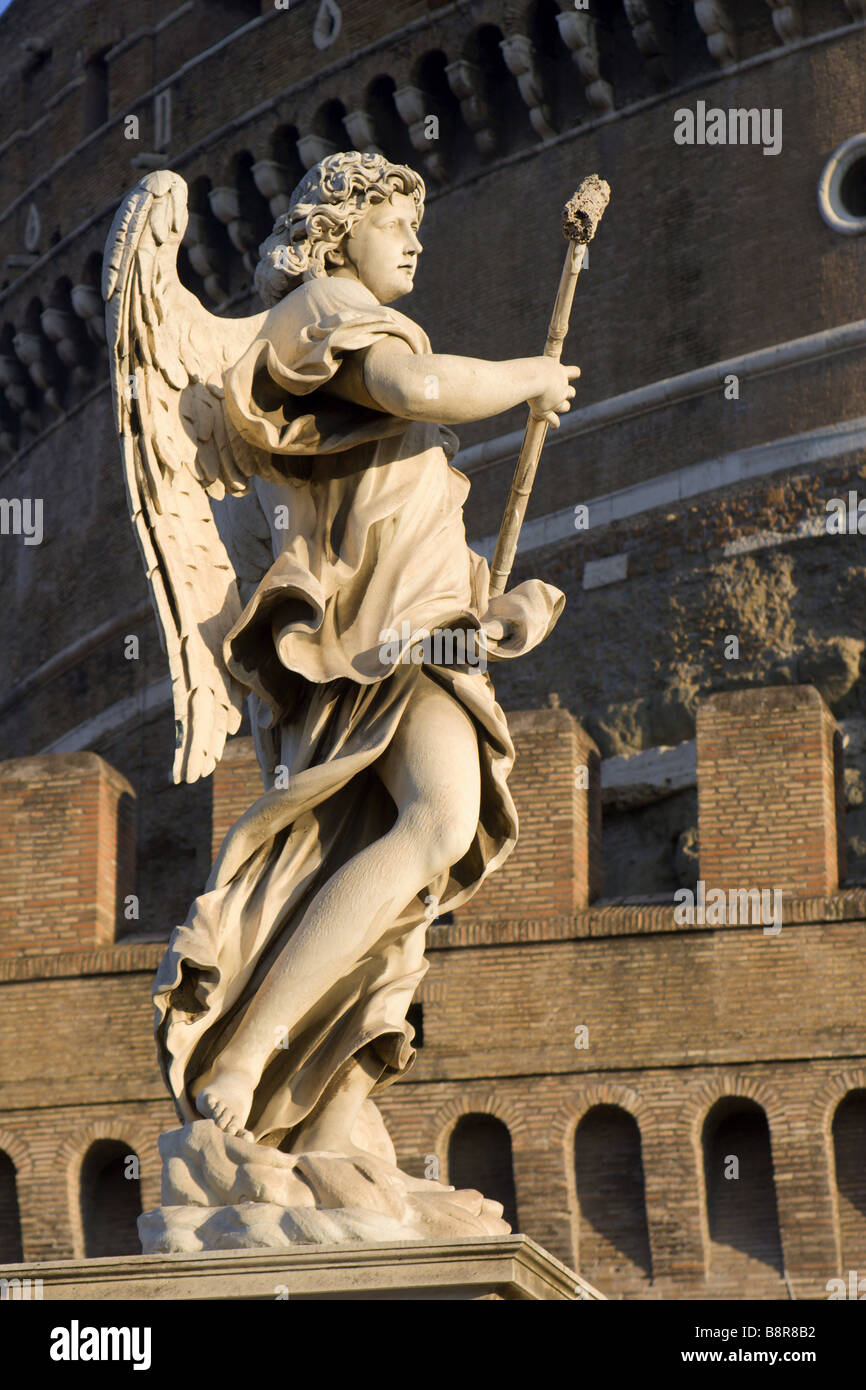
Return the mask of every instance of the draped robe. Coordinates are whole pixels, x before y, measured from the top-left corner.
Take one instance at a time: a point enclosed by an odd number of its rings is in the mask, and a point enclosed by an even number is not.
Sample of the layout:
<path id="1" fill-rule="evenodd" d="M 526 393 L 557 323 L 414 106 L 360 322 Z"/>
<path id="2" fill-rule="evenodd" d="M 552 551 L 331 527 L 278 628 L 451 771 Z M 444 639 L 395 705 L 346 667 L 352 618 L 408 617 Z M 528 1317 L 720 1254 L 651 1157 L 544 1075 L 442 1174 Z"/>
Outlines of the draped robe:
<path id="1" fill-rule="evenodd" d="M 380 304 L 360 282 L 320 276 L 295 289 L 266 318 L 260 337 L 225 375 L 225 409 L 233 426 L 271 460 L 255 484 L 259 548 L 268 552 L 261 568 L 237 569 L 246 608 L 224 642 L 223 660 L 246 688 L 265 792 L 228 832 L 206 887 L 171 937 L 154 985 L 157 1046 L 163 1073 L 182 1121 L 196 1120 L 196 1081 L 213 1064 L 256 999 L 256 992 L 318 891 L 340 867 L 392 828 L 397 810 L 374 769 L 423 681 L 434 681 L 467 711 L 477 735 L 481 780 L 479 821 L 469 850 L 408 903 L 395 905 L 377 925 L 377 944 L 331 986 L 273 1051 L 255 1090 L 247 1126 L 257 1141 L 284 1148 L 339 1068 L 369 1044 L 384 1068 L 373 1094 L 406 1073 L 415 1060 L 407 1008 L 427 968 L 423 950 L 429 918 L 463 906 L 510 854 L 517 839 L 517 816 L 507 783 L 515 752 L 487 670 L 417 643 L 437 627 L 477 633 L 495 619 L 507 625 L 502 640 L 486 639 L 490 662 L 526 654 L 549 634 L 565 602 L 560 590 L 533 579 L 490 601 L 488 563 L 468 548 L 462 512 L 470 481 L 450 464 L 457 442 L 449 429 L 357 406 L 326 392 L 344 357 L 390 335 L 422 355 L 432 350 L 424 332 L 406 316 Z M 242 551 L 249 499 L 227 505 L 227 523 Z"/>

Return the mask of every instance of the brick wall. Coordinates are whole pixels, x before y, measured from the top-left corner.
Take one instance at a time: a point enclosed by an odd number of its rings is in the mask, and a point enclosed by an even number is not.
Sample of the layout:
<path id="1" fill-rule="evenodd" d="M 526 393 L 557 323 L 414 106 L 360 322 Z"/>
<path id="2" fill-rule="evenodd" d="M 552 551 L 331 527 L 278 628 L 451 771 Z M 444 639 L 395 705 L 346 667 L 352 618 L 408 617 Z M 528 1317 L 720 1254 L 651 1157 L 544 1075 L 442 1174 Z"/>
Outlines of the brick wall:
<path id="1" fill-rule="evenodd" d="M 458 916 L 462 922 L 514 917 L 547 917 L 570 912 L 588 905 L 601 889 L 601 819 L 600 762 L 595 744 L 566 710 L 557 709 L 523 710 L 506 714 L 516 753 L 515 763 L 508 783 L 517 808 L 519 827 L 518 844 L 501 869 L 491 876 Z"/>
<path id="2" fill-rule="evenodd" d="M 567 711 L 558 709 L 513 711 L 506 716 L 517 754 L 508 783 L 516 804 L 520 826 L 518 844 L 502 868 L 492 875 L 459 915 L 461 922 L 522 916 L 547 917 L 570 913 L 589 904 L 601 889 L 601 818 L 600 763 L 596 746 Z M 262 793 L 262 781 L 251 738 L 236 738 L 228 742 L 225 755 L 213 774 L 213 823 L 212 852 L 215 857 L 229 827 Z"/>
<path id="3" fill-rule="evenodd" d="M 863 915 L 834 939 L 828 926 L 785 926 L 780 941 L 768 941 L 755 931 L 674 931 L 628 937 L 619 934 L 616 909 L 590 909 L 598 937 L 481 947 L 433 947 L 426 986 L 425 1043 L 413 1073 L 378 1097 L 402 1166 L 421 1177 L 431 1154 L 447 1176 L 451 1138 L 461 1114 L 493 1114 L 510 1132 L 519 1227 L 618 1297 L 743 1297 L 742 1273 L 719 1268 L 710 1239 L 700 1144 L 704 1123 L 721 1096 L 741 1097 L 761 1107 L 769 1126 L 784 1264 L 799 1296 L 822 1296 L 825 1280 L 838 1272 L 833 1118 L 844 1095 L 866 1089 L 866 1038 L 856 1028 L 866 932 Z M 8 961 L 0 979 L 0 1147 L 15 1163 L 26 1259 L 71 1256 L 79 1247 L 78 1178 L 84 1155 L 99 1138 L 120 1139 L 141 1157 L 143 1206 L 159 1202 L 158 1134 L 178 1123 L 155 1064 L 150 986 L 161 947 L 127 944 L 96 958 L 85 953 L 64 962 Z M 582 1206 L 593 1170 L 575 1166 L 575 1131 L 595 1106 L 614 1106 L 633 1117 L 639 1131 L 653 1281 L 619 1253 L 605 1265 L 591 1236 L 580 1240 L 593 1206 Z M 850 1122 L 841 1133 L 846 1267 L 863 1268 L 866 1233 L 851 1215 L 851 1162 L 864 1137 Z M 788 1297 L 779 1274 L 757 1269 L 749 1287 L 759 1297 Z M 573 1021 L 578 1015 L 590 1024 L 588 1049 L 575 1050 Z M 627 1201 L 634 1220 L 634 1176 L 627 1191 L 611 1179 L 612 1201 Z M 777 965 L 770 973 L 742 950 L 751 944 Z M 82 1049 L 81 1038 L 98 1038 L 100 1046 Z"/>
<path id="4" fill-rule="evenodd" d="M 784 1271 L 799 1297 L 820 1297 L 839 1269 L 866 1265 L 866 1229 L 855 1213 L 860 1191 L 853 1160 L 865 1141 L 866 1041 L 859 985 L 866 963 L 866 893 L 852 890 L 786 901 L 783 931 L 770 939 L 757 927 L 678 927 L 671 907 L 592 906 L 514 919 L 533 897 L 507 899 L 511 917 L 468 918 L 430 929 L 430 970 L 419 991 L 425 1037 L 412 1073 L 378 1097 L 403 1167 L 422 1176 L 432 1155 L 449 1181 L 449 1160 L 461 1152 L 460 1181 L 472 1179 L 472 1154 L 460 1146 L 459 1132 L 485 1134 L 477 1157 L 504 1195 L 510 1194 L 509 1173 L 502 1171 L 503 1132 L 471 1121 L 457 1129 L 461 1116 L 492 1116 L 508 1129 L 518 1226 L 617 1297 L 784 1298 L 788 1288 L 765 1248 L 741 1259 L 724 1235 L 742 1235 L 742 1212 L 720 1223 L 702 1144 L 708 1116 L 759 1110 L 766 1119 L 772 1173 L 765 1170 L 761 1212 L 774 1194 Z M 153 1047 L 151 985 L 163 944 L 128 940 L 112 946 L 6 957 L 0 964 L 0 1149 L 14 1165 L 25 1259 L 82 1254 L 81 1165 L 94 1144 L 110 1140 L 140 1155 L 143 1209 L 158 1203 L 158 1134 L 178 1123 L 159 1072 Z M 570 809 L 572 782 L 559 769 L 588 746 L 562 710 L 510 717 L 519 751 L 528 752 L 518 789 L 518 809 L 531 791 L 546 814 L 525 816 L 523 850 L 545 852 L 555 788 Z M 249 741 L 235 740 L 214 784 L 214 813 L 225 825 L 260 789 Z M 618 1161 L 605 1173 L 595 1150 L 575 1140 L 580 1133 L 617 1139 Z M 733 1127 L 722 1147 L 755 1155 L 754 1135 Z M 548 872 L 573 884 L 573 861 L 561 851 Z M 815 701 L 805 701 L 811 713 L 796 737 L 812 746 Z M 83 766 L 108 781 L 98 758 Z M 819 759 L 804 786 L 823 777 Z"/>
<path id="5" fill-rule="evenodd" d="M 495 1083 L 480 1075 L 443 1078 L 421 1085 L 406 1081 L 384 1092 L 379 1102 L 403 1168 L 421 1177 L 431 1154 L 440 1157 L 441 1172 L 447 1175 L 448 1139 L 461 1114 L 494 1113 L 508 1126 L 512 1140 L 520 1228 L 588 1278 L 591 1267 L 597 1284 L 611 1297 L 650 1299 L 786 1299 L 790 1296 L 783 1277 L 771 1264 L 733 1270 L 718 1258 L 725 1250 L 710 1239 L 706 1206 L 706 1181 L 699 1140 L 705 1120 L 717 1100 L 727 1095 L 755 1101 L 767 1117 L 784 1268 L 796 1298 L 825 1298 L 827 1280 L 843 1269 L 865 1267 L 866 1235 L 847 1246 L 844 1266 L 837 1247 L 833 1148 L 826 1142 L 825 1129 L 846 1090 L 862 1086 L 866 1075 L 863 1057 L 849 1068 L 838 1059 L 776 1063 L 736 1062 L 730 1066 L 625 1067 L 576 1075 L 511 1075 Z M 640 1132 L 652 1279 L 623 1259 L 622 1246 L 603 1267 L 593 1262 L 599 1243 L 594 1237 L 580 1239 L 592 1210 L 583 1212 L 579 1198 L 581 1173 L 575 1167 L 575 1132 L 582 1118 L 598 1106 L 616 1106 L 635 1118 Z"/>
<path id="6" fill-rule="evenodd" d="M 11 956 L 73 950 L 114 941 L 123 898 L 135 888 L 133 793 L 128 781 L 93 752 L 13 760 L 0 765 L 0 955 Z"/>
<path id="7" fill-rule="evenodd" d="M 697 718 L 697 736 L 700 872 L 708 887 L 778 889 L 787 893 L 830 893 L 840 881 L 836 737 L 839 728 L 816 689 L 810 685 L 717 693 L 701 703 Z"/>
<path id="8" fill-rule="evenodd" d="M 251 736 L 228 740 L 222 759 L 215 769 L 211 780 L 212 792 L 212 824 L 211 853 L 215 860 L 226 833 L 234 823 L 263 793 L 263 782 Z"/>

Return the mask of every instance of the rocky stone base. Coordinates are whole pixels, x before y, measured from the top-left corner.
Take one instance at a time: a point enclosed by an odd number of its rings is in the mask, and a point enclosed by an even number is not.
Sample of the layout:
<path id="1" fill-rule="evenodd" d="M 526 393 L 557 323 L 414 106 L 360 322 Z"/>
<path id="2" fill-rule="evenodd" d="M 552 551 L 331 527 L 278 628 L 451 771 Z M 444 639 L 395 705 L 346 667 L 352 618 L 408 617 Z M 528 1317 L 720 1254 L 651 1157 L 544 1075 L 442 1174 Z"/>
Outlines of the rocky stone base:
<path id="1" fill-rule="evenodd" d="M 163 1160 L 162 1205 L 138 1218 L 139 1233 L 144 1254 L 194 1253 L 209 1250 L 286 1248 L 292 1246 L 357 1244 L 386 1241 L 445 1240 L 509 1234 L 511 1228 L 502 1218 L 502 1205 L 473 1190 L 457 1190 L 437 1182 L 412 1177 L 396 1167 L 389 1141 L 372 1131 L 369 1141 L 379 1147 L 379 1154 L 364 1150 L 345 1156 L 322 1152 L 293 1155 L 227 1134 L 208 1119 L 163 1134 L 158 1142 Z"/>

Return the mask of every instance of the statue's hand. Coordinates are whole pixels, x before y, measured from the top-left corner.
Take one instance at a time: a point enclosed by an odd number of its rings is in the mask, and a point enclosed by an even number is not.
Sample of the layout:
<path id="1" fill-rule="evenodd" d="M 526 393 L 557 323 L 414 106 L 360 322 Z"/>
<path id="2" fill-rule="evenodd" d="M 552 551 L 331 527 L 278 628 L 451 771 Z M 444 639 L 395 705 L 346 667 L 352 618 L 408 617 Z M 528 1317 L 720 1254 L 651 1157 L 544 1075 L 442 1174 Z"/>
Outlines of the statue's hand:
<path id="1" fill-rule="evenodd" d="M 536 359 L 542 384 L 541 392 L 528 398 L 532 418 L 545 420 L 553 429 L 559 426 L 559 415 L 570 410 L 571 399 L 575 396 L 575 389 L 569 382 L 580 376 L 580 368 L 576 366 L 564 366 L 553 358 L 543 356 Z"/>
<path id="2" fill-rule="evenodd" d="M 516 630 L 516 625 L 508 619 L 491 618 L 481 621 L 486 641 L 502 645 L 508 643 L 514 635 Z"/>

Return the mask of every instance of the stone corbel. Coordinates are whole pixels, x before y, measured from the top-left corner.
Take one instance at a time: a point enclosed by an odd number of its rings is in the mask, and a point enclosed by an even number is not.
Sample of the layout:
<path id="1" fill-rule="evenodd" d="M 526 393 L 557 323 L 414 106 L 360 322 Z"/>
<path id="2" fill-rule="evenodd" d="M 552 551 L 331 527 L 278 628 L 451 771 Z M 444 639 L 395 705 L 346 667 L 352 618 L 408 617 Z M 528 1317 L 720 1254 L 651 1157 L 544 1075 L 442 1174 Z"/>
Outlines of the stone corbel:
<path id="1" fill-rule="evenodd" d="M 106 340 L 105 317 L 105 306 L 99 289 L 95 286 L 85 283 L 72 286 L 70 294 L 73 310 L 83 322 L 91 339 L 98 345 L 104 345 Z"/>
<path id="2" fill-rule="evenodd" d="M 166 156 L 164 152 L 143 151 L 135 154 L 130 158 L 130 164 L 133 169 L 138 170 L 153 171 L 163 168 L 166 163 Z"/>
<path id="3" fill-rule="evenodd" d="M 396 109 L 407 128 L 413 148 L 423 155 L 426 169 L 437 181 L 444 182 L 446 175 L 444 161 L 439 151 L 431 147 L 433 143 L 427 132 L 428 117 L 434 115 L 432 99 L 420 88 L 414 85 L 407 85 L 394 91 L 393 96 Z"/>
<path id="4" fill-rule="evenodd" d="M 367 152 L 377 154 L 384 154 L 377 142 L 376 134 L 372 118 L 367 110 L 359 108 L 347 113 L 343 118 L 343 123 L 352 143 L 352 147 L 360 152 Z"/>
<path id="5" fill-rule="evenodd" d="M 724 66 L 735 62 L 737 57 L 737 44 L 735 30 L 723 0 L 695 0 L 694 10 L 697 21 L 706 37 L 707 47 L 711 55 L 720 65 Z"/>
<path id="6" fill-rule="evenodd" d="M 86 359 L 89 355 L 87 342 L 81 322 L 72 311 L 47 306 L 41 313 L 40 320 L 44 334 L 53 345 L 56 353 L 62 364 L 69 369 L 71 384 L 78 389 L 85 389 L 93 379 L 86 363 Z"/>
<path id="7" fill-rule="evenodd" d="M 25 55 L 20 70 L 23 76 L 27 76 L 34 70 L 47 60 L 51 53 L 51 42 L 45 37 L 27 36 L 19 45 L 21 52 Z"/>
<path id="8" fill-rule="evenodd" d="M 772 22 L 777 33 L 784 43 L 793 42 L 803 38 L 802 8 L 799 0 L 767 0 L 772 12 Z"/>
<path id="9" fill-rule="evenodd" d="M 489 156 L 496 152 L 497 140 L 493 127 L 493 117 L 485 95 L 484 73 L 478 66 L 464 59 L 460 59 L 446 66 L 445 71 L 452 92 L 459 101 L 462 117 L 471 131 L 477 148 L 482 155 Z"/>
<path id="10" fill-rule="evenodd" d="M 529 118 L 534 130 L 544 140 L 552 138 L 555 134 L 550 110 L 548 106 L 536 60 L 536 51 L 530 39 L 524 34 L 514 34 L 500 41 L 500 46 L 506 65 L 517 81 L 520 94 L 529 112 Z"/>
<path id="11" fill-rule="evenodd" d="M 275 220 L 288 210 L 291 191 L 291 176 L 287 167 L 275 160 L 264 159 L 252 164 L 251 171 L 258 192 L 268 200 L 271 215 Z"/>
<path id="12" fill-rule="evenodd" d="M 30 392 L 27 373 L 18 358 L 9 354 L 1 354 L 0 359 L 0 388 L 11 411 L 18 416 L 24 416 L 30 405 Z"/>
<path id="13" fill-rule="evenodd" d="M 186 232 L 183 238 L 183 244 L 186 248 L 192 267 L 203 280 L 205 289 L 210 299 L 218 305 L 224 302 L 227 296 L 222 277 L 224 269 L 222 251 L 213 243 L 208 220 L 202 213 L 189 212 Z"/>
<path id="14" fill-rule="evenodd" d="M 671 82 L 673 73 L 672 42 L 669 0 L 623 0 L 624 8 L 637 48 L 644 58 L 650 74 L 656 82 Z"/>
<path id="15" fill-rule="evenodd" d="M 565 10 L 555 16 L 562 39 L 571 52 L 572 60 L 580 74 L 587 102 L 595 110 L 601 113 L 614 111 L 614 93 L 611 84 L 601 77 L 596 19 L 590 13 Z"/>
<path id="16" fill-rule="evenodd" d="M 57 371 L 47 341 L 41 332 L 30 330 L 22 330 L 13 337 L 13 348 L 19 360 L 27 370 L 31 380 L 50 409 L 59 415 L 64 409 L 57 390 Z"/>
<path id="17" fill-rule="evenodd" d="M 297 149 L 304 168 L 308 170 L 323 159 L 337 152 L 337 148 L 332 142 L 317 134 L 311 133 L 298 138 Z"/>
<path id="18" fill-rule="evenodd" d="M 257 246 L 258 240 L 252 223 L 242 215 L 239 191 L 235 186 L 220 186 L 209 190 L 208 199 L 212 212 L 219 222 L 226 226 L 231 243 L 244 259 L 244 263 L 248 270 L 252 269 L 248 253 Z"/>

